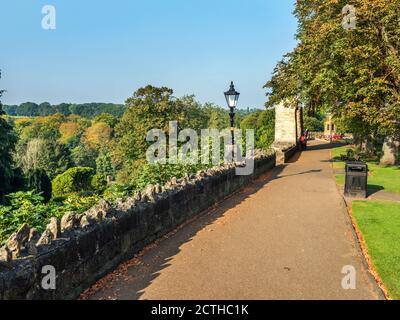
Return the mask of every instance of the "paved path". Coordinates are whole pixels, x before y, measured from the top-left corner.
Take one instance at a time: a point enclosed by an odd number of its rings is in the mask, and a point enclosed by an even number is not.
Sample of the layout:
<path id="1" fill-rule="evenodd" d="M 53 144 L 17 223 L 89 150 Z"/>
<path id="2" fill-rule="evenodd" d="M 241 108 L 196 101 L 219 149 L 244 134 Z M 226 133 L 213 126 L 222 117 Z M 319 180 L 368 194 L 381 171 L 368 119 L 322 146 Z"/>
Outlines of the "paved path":
<path id="1" fill-rule="evenodd" d="M 116 272 L 117 276 L 112 282 L 107 278 L 103 280 L 100 290 L 92 295 L 91 299 L 243 299 L 377 299 L 382 297 L 376 284 L 368 274 L 356 245 L 343 201 L 334 182 L 329 146 L 316 141 L 312 147 L 287 165 L 276 168 L 221 204 L 214 210 L 192 222 L 144 253 L 141 257 L 125 264 Z M 342 267 L 353 265 L 357 271 L 357 290 L 342 290 Z"/>

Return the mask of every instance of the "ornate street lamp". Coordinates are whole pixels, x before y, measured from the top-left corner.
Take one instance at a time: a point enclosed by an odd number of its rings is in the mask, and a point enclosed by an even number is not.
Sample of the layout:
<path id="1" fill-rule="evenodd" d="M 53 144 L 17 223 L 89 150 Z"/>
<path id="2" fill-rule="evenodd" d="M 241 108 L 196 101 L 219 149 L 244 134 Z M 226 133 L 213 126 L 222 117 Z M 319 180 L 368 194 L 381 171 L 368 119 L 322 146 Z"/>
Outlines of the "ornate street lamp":
<path id="1" fill-rule="evenodd" d="M 235 90 L 233 81 L 232 80 L 229 91 L 225 92 L 225 96 L 228 106 L 230 109 L 230 117 L 231 127 L 232 147 L 232 161 L 234 161 L 234 147 L 235 143 L 234 134 L 234 125 L 235 109 L 237 106 L 238 101 L 240 94 L 240 93 Z"/>

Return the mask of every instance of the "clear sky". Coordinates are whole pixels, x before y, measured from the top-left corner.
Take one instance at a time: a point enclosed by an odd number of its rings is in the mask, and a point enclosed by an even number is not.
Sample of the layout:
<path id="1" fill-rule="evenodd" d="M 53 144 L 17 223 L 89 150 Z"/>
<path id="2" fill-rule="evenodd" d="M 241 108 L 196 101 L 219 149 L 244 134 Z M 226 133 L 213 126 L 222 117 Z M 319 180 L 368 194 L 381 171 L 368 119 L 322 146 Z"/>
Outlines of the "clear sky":
<path id="1" fill-rule="evenodd" d="M 230 80 L 234 80 L 240 94 L 239 107 L 262 107 L 266 99 L 262 87 L 269 78 L 277 61 L 295 46 L 296 21 L 292 14 L 295 0 L 55 0 L 1 0 L 0 15 L 0 68 L 3 72 L 0 87 L 8 90 L 3 97 L 3 104 L 18 104 L 25 101 L 58 103 L 63 102 L 109 102 L 122 103 L 137 89 L 148 84 L 171 87 L 176 95 L 193 94 L 202 102 L 212 102 L 225 106 L 223 92 L 228 89 Z M 56 9 L 56 30 L 43 30 L 41 23 L 43 16 L 41 12 L 44 5 L 54 5 Z"/>

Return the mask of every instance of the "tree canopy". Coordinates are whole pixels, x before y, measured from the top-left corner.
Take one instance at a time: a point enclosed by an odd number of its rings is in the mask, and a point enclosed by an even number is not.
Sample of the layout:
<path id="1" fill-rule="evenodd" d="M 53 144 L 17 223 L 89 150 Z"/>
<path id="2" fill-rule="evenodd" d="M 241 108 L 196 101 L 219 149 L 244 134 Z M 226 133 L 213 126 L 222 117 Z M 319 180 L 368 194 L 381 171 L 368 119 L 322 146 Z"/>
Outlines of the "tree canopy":
<path id="1" fill-rule="evenodd" d="M 51 105 L 50 103 L 46 102 L 39 104 L 31 102 L 26 102 L 19 105 L 7 105 L 3 107 L 7 115 L 14 116 L 32 117 L 47 116 L 57 114 L 61 114 L 66 116 L 71 115 L 76 115 L 90 119 L 92 119 L 102 114 L 110 114 L 115 117 L 121 117 L 125 110 L 124 105 L 109 103 L 89 103 L 79 104 L 63 103 L 56 105 Z"/>
<path id="2" fill-rule="evenodd" d="M 0 162 L 0 202 L 3 197 L 12 187 L 11 183 L 14 176 L 13 168 L 12 155 L 17 139 L 12 126 L 3 118 L 4 112 L 2 108 L 1 100 L 0 103 Z M 0 99 L 2 96 L 5 90 L 0 90 Z M 1 70 L 0 72 L 0 79 L 1 77 Z"/>
<path id="3" fill-rule="evenodd" d="M 343 22 L 348 13 L 344 8 L 349 4 L 348 0 L 297 0 L 295 13 L 299 23 L 297 35 L 298 45 L 277 64 L 272 78 L 265 86 L 268 90 L 268 107 L 282 100 L 293 99 L 303 103 L 311 116 L 321 109 L 328 111 L 339 117 L 346 117 L 354 126 L 352 131 L 363 130 L 371 134 L 400 135 L 400 59 L 399 55 L 400 43 L 400 0 L 353 0 L 349 3 L 355 8 L 356 22 L 355 28 L 344 28 Z"/>

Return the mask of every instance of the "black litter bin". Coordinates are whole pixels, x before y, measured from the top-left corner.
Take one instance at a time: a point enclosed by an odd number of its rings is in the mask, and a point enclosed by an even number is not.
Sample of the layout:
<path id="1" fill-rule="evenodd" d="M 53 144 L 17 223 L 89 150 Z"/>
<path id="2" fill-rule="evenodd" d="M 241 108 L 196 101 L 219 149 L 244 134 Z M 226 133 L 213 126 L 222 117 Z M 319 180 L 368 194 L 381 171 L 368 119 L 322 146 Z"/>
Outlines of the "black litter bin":
<path id="1" fill-rule="evenodd" d="M 368 164 L 361 162 L 346 162 L 346 168 L 345 191 L 345 195 L 351 197 L 367 198 L 368 169 Z"/>

